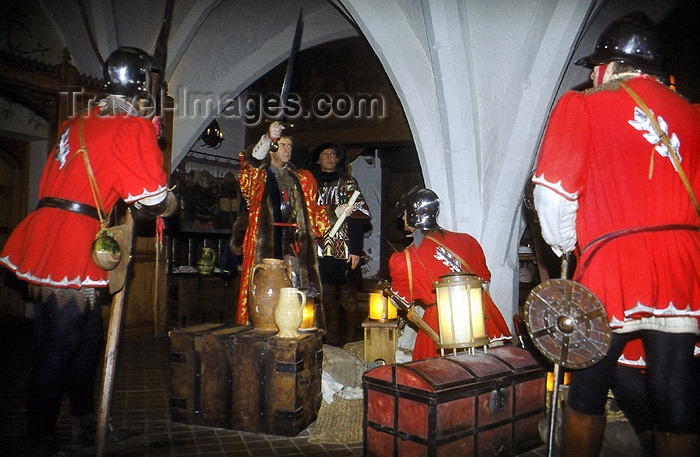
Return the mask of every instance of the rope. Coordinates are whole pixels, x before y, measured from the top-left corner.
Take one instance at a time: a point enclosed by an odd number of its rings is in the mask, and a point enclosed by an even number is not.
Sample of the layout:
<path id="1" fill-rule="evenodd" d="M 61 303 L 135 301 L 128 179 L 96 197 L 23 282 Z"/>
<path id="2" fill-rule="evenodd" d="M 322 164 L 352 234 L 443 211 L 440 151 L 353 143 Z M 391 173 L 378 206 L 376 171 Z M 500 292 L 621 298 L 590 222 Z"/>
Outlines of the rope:
<path id="1" fill-rule="evenodd" d="M 91 192 L 97 208 L 101 229 L 107 229 L 108 221 L 103 218 L 103 213 L 104 203 L 92 169 L 90 164 L 84 139 L 83 128 L 83 122 L 84 116 L 82 113 L 79 122 L 79 133 L 80 147 L 77 152 L 77 154 L 81 154 L 86 168 Z"/>

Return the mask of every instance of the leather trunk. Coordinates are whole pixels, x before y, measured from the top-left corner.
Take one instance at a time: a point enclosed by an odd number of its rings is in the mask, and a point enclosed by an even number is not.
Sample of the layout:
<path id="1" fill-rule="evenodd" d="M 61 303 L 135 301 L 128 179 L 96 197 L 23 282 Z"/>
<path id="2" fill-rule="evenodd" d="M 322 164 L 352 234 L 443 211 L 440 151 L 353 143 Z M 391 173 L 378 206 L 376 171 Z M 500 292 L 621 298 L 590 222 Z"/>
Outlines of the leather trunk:
<path id="1" fill-rule="evenodd" d="M 189 327 L 174 329 L 169 332 L 171 345 L 170 358 L 170 414 L 173 421 L 195 424 L 199 420 L 201 404 L 200 398 L 201 386 L 201 353 L 202 335 L 221 328 L 226 324 L 214 323 L 206 323 Z"/>
<path id="2" fill-rule="evenodd" d="M 545 412 L 546 373 L 528 351 L 518 347 L 505 346 L 488 349 L 487 354 L 477 350 L 476 355 L 466 353 L 399 364 L 378 367 L 365 373 L 363 377 L 364 397 L 364 455 L 368 457 L 407 456 L 514 456 L 542 444 L 537 427 Z"/>
<path id="3" fill-rule="evenodd" d="M 232 368 L 231 361 L 232 342 L 236 335 L 251 330 L 252 326 L 227 326 L 202 334 L 200 355 L 201 365 L 200 414 L 197 423 L 203 425 L 224 428 L 230 428 L 231 424 Z"/>
<path id="4" fill-rule="evenodd" d="M 274 332 L 253 330 L 236 335 L 232 340 L 231 364 L 234 368 L 232 375 L 232 429 L 286 436 L 296 436 L 316 419 L 321 400 L 322 349 L 321 334 L 317 331 L 303 334 L 297 338 L 276 338 Z"/>

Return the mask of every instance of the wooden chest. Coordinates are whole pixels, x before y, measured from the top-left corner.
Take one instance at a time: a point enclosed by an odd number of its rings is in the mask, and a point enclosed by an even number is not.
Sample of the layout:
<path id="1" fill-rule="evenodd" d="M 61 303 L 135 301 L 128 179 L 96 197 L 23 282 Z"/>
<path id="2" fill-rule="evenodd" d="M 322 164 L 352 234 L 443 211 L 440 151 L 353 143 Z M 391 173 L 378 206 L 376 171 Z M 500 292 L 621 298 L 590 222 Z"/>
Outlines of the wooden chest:
<path id="1" fill-rule="evenodd" d="M 364 399 L 364 455 L 368 457 L 407 456 L 513 456 L 541 444 L 537 426 L 545 412 L 546 379 L 545 372 L 527 350 L 509 346 L 488 349 L 488 353 L 479 352 L 475 355 L 462 354 L 374 368 L 363 375 Z"/>
<path id="2" fill-rule="evenodd" d="M 317 331 L 303 334 L 297 339 L 276 338 L 274 332 L 252 330 L 241 334 L 232 339 L 231 362 L 233 367 L 232 416 L 232 429 L 286 436 L 295 436 L 316 419 L 321 400 L 322 349 L 321 334 Z"/>
<path id="3" fill-rule="evenodd" d="M 201 371 L 201 352 L 202 336 L 207 333 L 224 327 L 224 324 L 214 323 L 206 323 L 179 329 L 174 329 L 169 332 L 171 345 L 170 358 L 170 409 L 171 419 L 178 422 L 197 423 L 200 413 Z"/>
<path id="4" fill-rule="evenodd" d="M 231 404 L 232 388 L 232 368 L 231 361 L 233 340 L 237 335 L 251 330 L 252 326 L 227 326 L 202 334 L 200 354 L 201 366 L 200 401 L 200 414 L 196 423 L 203 425 L 224 428 L 230 428 L 232 411 Z"/>

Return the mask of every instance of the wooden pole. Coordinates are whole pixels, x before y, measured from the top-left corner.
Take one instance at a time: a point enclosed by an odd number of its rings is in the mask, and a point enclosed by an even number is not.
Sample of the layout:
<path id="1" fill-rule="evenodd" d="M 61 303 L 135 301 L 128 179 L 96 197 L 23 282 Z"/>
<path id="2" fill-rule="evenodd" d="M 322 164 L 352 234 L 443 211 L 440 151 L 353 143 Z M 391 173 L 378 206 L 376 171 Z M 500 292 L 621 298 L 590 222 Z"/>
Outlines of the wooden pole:
<path id="1" fill-rule="evenodd" d="M 553 380 L 554 380 L 552 393 L 550 399 L 550 418 L 548 440 L 547 444 L 548 446 L 548 457 L 553 457 L 554 453 L 554 447 L 556 432 L 557 408 L 558 406 L 558 396 L 560 384 L 559 378 L 560 374 L 560 365 L 556 363 L 554 365 Z"/>
<path id="2" fill-rule="evenodd" d="M 548 439 L 548 457 L 553 457 L 554 453 L 554 447 L 556 432 L 556 424 L 558 405 L 558 397 L 560 385 L 560 364 L 555 361 L 554 363 L 553 380 L 553 390 L 550 399 L 550 417 Z M 570 253 L 567 252 L 562 255 L 562 262 L 560 268 L 560 279 L 567 279 L 568 275 L 568 265 Z"/>
<path id="3" fill-rule="evenodd" d="M 97 423 L 96 452 L 96 457 L 103 457 L 109 431 L 109 420 L 111 413 L 111 404 L 113 391 L 119 340 L 120 336 L 128 286 L 128 272 L 132 261 L 131 257 L 133 246 L 133 236 L 126 253 L 122 253 L 128 255 L 127 277 L 121 290 L 113 295 L 104 361 L 104 371 Z M 133 235 L 134 221 L 129 210 L 127 210 L 125 224 L 129 232 Z"/>

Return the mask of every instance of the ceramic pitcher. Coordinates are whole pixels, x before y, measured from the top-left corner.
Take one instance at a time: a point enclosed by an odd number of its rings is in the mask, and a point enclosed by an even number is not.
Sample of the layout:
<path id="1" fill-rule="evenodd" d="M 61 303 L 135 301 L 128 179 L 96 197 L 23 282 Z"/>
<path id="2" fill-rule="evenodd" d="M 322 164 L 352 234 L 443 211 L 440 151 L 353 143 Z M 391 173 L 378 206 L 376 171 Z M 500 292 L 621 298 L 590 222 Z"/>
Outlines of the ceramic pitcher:
<path id="1" fill-rule="evenodd" d="M 201 255 L 197 263 L 197 268 L 200 274 L 211 274 L 214 270 L 215 252 L 212 248 L 206 247 L 201 248 Z"/>
<path id="2" fill-rule="evenodd" d="M 298 330 L 301 325 L 303 317 L 303 308 L 306 302 L 306 295 L 301 291 L 296 288 L 290 287 L 280 288 L 279 300 L 274 313 L 274 320 L 279 330 L 277 336 L 281 338 L 295 338 L 299 336 Z"/>
<path id="3" fill-rule="evenodd" d="M 255 329 L 273 331 L 277 330 L 274 318 L 274 313 L 278 302 L 280 289 L 291 286 L 291 266 L 282 260 L 271 258 L 264 258 L 261 263 L 253 266 L 250 273 L 248 297 L 248 311 L 251 323 Z"/>

